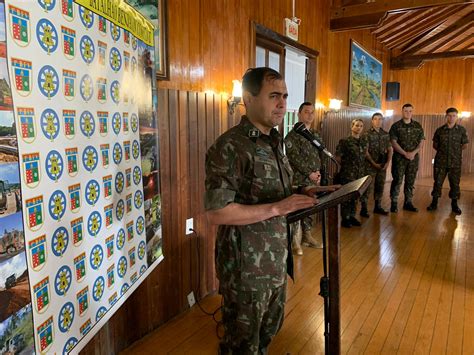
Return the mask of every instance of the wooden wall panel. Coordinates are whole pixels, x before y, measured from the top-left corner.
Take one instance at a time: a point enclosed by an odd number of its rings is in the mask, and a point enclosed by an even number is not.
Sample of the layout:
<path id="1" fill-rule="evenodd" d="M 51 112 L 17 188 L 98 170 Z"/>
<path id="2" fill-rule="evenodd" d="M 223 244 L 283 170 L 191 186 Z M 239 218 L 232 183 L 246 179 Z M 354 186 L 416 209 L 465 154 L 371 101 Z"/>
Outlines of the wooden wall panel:
<path id="1" fill-rule="evenodd" d="M 386 103 L 385 108 L 394 110 L 399 113 L 401 112 L 401 107 L 404 103 L 408 102 L 412 103 L 416 114 L 439 114 L 444 113 L 447 108 L 453 106 L 457 108 L 461 111 L 469 111 L 474 113 L 474 58 L 469 59 L 449 59 L 437 61 L 427 62 L 419 69 L 390 71 L 388 74 L 387 81 L 396 81 L 400 82 L 400 101 Z"/>
<path id="2" fill-rule="evenodd" d="M 168 0 L 168 17 L 170 81 L 159 81 L 159 120 L 164 260 L 87 346 L 84 350 L 85 354 L 109 354 L 118 352 L 187 308 L 186 295 L 192 290 L 203 296 L 215 291 L 217 287 L 213 262 L 215 227 L 208 225 L 203 212 L 205 152 L 218 135 L 237 123 L 245 109 L 238 105 L 235 116 L 228 116 L 226 99 L 231 90 L 232 80 L 241 78 L 246 69 L 254 64 L 250 62 L 252 50 L 251 21 L 283 34 L 283 18 L 292 16 L 291 0 Z M 295 13 L 302 21 L 299 31 L 300 43 L 319 52 L 317 64 L 316 100 L 328 105 L 328 98 L 340 98 L 347 104 L 349 76 L 350 39 L 354 39 L 384 63 L 383 81 L 401 81 L 402 101 L 382 105 L 398 112 L 404 100 L 410 101 L 415 107 L 416 113 L 441 113 L 452 103 L 462 110 L 473 111 L 473 60 L 427 63 L 421 70 L 394 72 L 388 70 L 388 54 L 367 30 L 335 33 L 329 32 L 329 0 L 297 0 Z M 350 119 L 362 116 L 367 123 L 370 119 L 370 112 L 345 108 L 337 113 L 318 111 L 318 123 L 324 119 L 323 137 L 333 152 L 338 139 L 350 133 Z M 192 238 L 185 236 L 185 220 L 190 217 L 194 218 L 194 228 L 199 236 Z M 200 261 L 197 254 L 198 245 L 200 249 Z"/>

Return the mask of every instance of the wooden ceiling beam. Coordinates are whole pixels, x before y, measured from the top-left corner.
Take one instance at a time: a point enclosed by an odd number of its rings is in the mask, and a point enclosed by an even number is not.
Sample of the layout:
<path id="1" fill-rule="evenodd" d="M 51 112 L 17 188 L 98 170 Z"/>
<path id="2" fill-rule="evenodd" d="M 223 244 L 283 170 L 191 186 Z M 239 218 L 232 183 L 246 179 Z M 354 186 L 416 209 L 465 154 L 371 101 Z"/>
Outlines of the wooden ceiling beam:
<path id="1" fill-rule="evenodd" d="M 448 35 L 452 32 L 457 30 L 469 24 L 474 21 L 474 12 L 472 12 L 467 15 L 463 17 L 450 26 L 446 28 L 438 33 L 426 39 L 413 44 L 409 46 L 409 49 L 404 51 L 404 55 L 411 55 L 435 43 L 439 40 Z"/>
<path id="2" fill-rule="evenodd" d="M 428 61 L 440 59 L 453 58 L 474 57 L 474 49 L 467 49 L 469 50 L 458 51 L 439 53 L 430 53 L 418 55 L 412 55 L 406 56 L 404 55 L 396 57 L 391 58 L 390 63 L 390 69 L 409 69 L 418 68 L 422 65 L 424 61 Z"/>
<path id="3" fill-rule="evenodd" d="M 441 40 L 440 40 L 436 43 L 430 46 L 424 47 L 424 49 L 428 52 L 436 52 L 441 48 L 454 41 L 455 41 L 456 38 L 461 38 L 459 39 L 463 40 L 467 37 L 463 34 L 466 29 L 467 24 L 466 26 L 462 27 L 457 30 L 455 30 Z M 468 28 L 466 32 L 468 32 L 465 34 L 469 34 L 470 28 Z"/>
<path id="4" fill-rule="evenodd" d="M 417 41 L 422 38 L 439 25 L 442 21 L 458 11 L 458 7 L 449 7 L 441 11 L 436 11 L 429 15 L 422 18 L 421 21 L 417 16 L 417 21 L 414 26 L 406 26 L 403 30 L 399 30 L 392 35 L 392 36 L 381 41 L 382 43 L 387 45 L 387 47 L 391 48 L 395 47 L 397 48 L 411 41 L 414 37 Z"/>
<path id="5" fill-rule="evenodd" d="M 433 14 L 433 10 L 427 9 L 429 10 L 423 10 L 416 14 L 408 11 L 403 15 L 408 15 L 408 18 L 402 17 L 401 21 L 397 22 L 392 25 L 386 26 L 384 22 L 380 28 L 384 28 L 389 27 L 387 31 L 377 36 L 377 39 L 382 42 L 386 40 L 386 39 L 390 39 L 395 37 L 400 34 L 400 32 L 404 30 L 408 30 L 412 25 L 423 19 L 429 18 Z"/>
<path id="6" fill-rule="evenodd" d="M 426 14 L 428 10 L 413 10 L 419 13 L 415 14 L 409 11 L 403 12 L 405 13 L 390 14 L 387 18 L 382 24 L 382 25 L 372 31 L 372 34 L 376 35 L 378 38 L 382 38 L 393 32 L 397 31 L 399 26 L 404 24 L 408 22 L 411 18 L 419 15 L 422 13 Z"/>
<path id="7" fill-rule="evenodd" d="M 335 31 L 341 31 L 359 28 L 372 28 L 378 25 L 387 12 L 402 11 L 410 10 L 429 7 L 443 5 L 463 4 L 474 3 L 474 0 L 453 0 L 449 1 L 445 0 L 398 0 L 394 1 L 382 0 L 376 0 L 368 3 L 353 5 L 332 7 L 330 18 L 330 30 Z"/>

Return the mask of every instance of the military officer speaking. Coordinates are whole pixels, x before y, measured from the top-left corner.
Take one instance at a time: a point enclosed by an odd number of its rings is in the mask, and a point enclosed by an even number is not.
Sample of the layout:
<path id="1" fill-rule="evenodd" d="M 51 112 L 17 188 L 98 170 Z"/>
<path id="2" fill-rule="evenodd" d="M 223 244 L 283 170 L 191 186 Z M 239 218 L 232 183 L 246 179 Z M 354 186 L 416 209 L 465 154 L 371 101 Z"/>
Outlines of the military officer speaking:
<path id="1" fill-rule="evenodd" d="M 403 209 L 408 211 L 417 212 L 418 210 L 412 203 L 414 189 L 414 185 L 418 169 L 419 161 L 419 153 L 422 141 L 425 139 L 423 129 L 420 123 L 412 119 L 413 111 L 413 106 L 408 103 L 402 106 L 402 119 L 394 123 L 389 130 L 390 139 L 394 150 L 391 173 L 393 178 L 390 189 L 391 207 L 391 212 L 398 212 L 398 198 L 401 185 L 404 178 L 404 202 Z"/>
<path id="2" fill-rule="evenodd" d="M 313 206 L 317 201 L 313 196 L 317 189 L 301 186 L 297 188 L 292 185 L 292 169 L 283 151 L 282 137 L 274 127 L 280 124 L 285 116 L 288 92 L 282 76 L 272 69 L 264 67 L 249 69 L 243 77 L 242 86 L 246 113 L 239 124 L 220 136 L 207 152 L 206 161 L 206 184 L 205 205 L 208 221 L 218 226 L 215 251 L 216 257 L 216 271 L 219 282 L 219 291 L 223 296 L 222 319 L 224 327 L 224 335 L 219 346 L 219 354 L 248 354 L 267 353 L 267 348 L 283 322 L 286 295 L 288 243 L 286 216 L 290 212 Z"/>
<path id="3" fill-rule="evenodd" d="M 427 210 L 432 211 L 437 209 L 438 200 L 441 195 L 441 190 L 444 181 L 447 175 L 450 187 L 449 196 L 451 202 L 452 212 L 459 215 L 462 213 L 457 202 L 460 197 L 460 183 L 462 159 L 462 151 L 467 148 L 469 142 L 466 129 L 458 124 L 458 109 L 451 107 L 446 110 L 446 123 L 435 131 L 433 138 L 433 147 L 436 151 L 433 172 L 434 184 L 432 192 L 432 201 Z"/>

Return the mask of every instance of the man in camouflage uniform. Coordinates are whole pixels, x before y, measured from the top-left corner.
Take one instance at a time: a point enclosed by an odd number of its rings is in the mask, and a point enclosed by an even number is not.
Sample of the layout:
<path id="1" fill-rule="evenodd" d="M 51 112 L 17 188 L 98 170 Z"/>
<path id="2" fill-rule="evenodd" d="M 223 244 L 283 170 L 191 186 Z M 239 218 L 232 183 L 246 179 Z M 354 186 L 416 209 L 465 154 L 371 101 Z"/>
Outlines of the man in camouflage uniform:
<path id="1" fill-rule="evenodd" d="M 291 212 L 313 206 L 317 201 L 312 197 L 315 191 L 311 188 L 299 187 L 298 191 L 307 195 L 293 193 L 292 170 L 287 158 L 284 154 L 282 138 L 274 127 L 281 123 L 286 112 L 287 91 L 285 82 L 279 73 L 269 68 L 254 68 L 248 70 L 243 78 L 242 87 L 246 114 L 239 124 L 220 136 L 206 154 L 206 186 L 205 205 L 208 222 L 218 226 L 215 251 L 217 276 L 219 280 L 219 291 L 223 297 L 222 317 L 225 333 L 219 347 L 219 354 L 265 354 L 272 339 L 282 325 L 286 298 L 288 242 L 286 215 Z"/>
<path id="2" fill-rule="evenodd" d="M 380 113 L 374 113 L 372 116 L 372 126 L 364 135 L 364 136 L 368 142 L 368 150 L 366 158 L 366 173 L 371 175 L 372 181 L 370 186 L 361 198 L 361 210 L 360 215 L 364 217 L 369 217 L 367 205 L 369 195 L 372 189 L 374 189 L 374 198 L 375 202 L 373 212 L 382 215 L 388 215 L 387 211 L 383 209 L 381 205 L 386 177 L 386 170 L 392 160 L 393 150 L 390 141 L 389 135 L 382 127 L 384 116 Z"/>
<path id="3" fill-rule="evenodd" d="M 321 164 L 320 153 L 310 142 L 294 130 L 291 130 L 287 135 L 284 140 L 289 161 L 294 173 L 293 184 L 300 185 L 305 185 L 318 184 L 321 176 L 320 172 Z M 299 222 L 296 221 L 293 236 L 293 241 L 292 250 L 298 255 L 304 254 L 300 244 L 315 248 L 322 248 L 322 242 L 313 238 L 311 231 L 313 224 L 313 218 L 310 215 Z M 322 140 L 317 133 L 313 132 L 311 126 L 314 120 L 314 105 L 309 102 L 305 102 L 300 105 L 298 113 L 298 118 L 315 137 L 317 139 L 322 142 Z"/>
<path id="4" fill-rule="evenodd" d="M 419 153 L 422 141 L 425 139 L 422 126 L 416 121 L 412 120 L 413 108 L 412 104 L 405 104 L 402 108 L 402 119 L 394 123 L 389 130 L 390 139 L 394 150 L 391 173 L 393 178 L 390 189 L 391 205 L 391 212 L 398 212 L 398 198 L 401 185 L 405 177 L 404 190 L 404 202 L 403 209 L 409 211 L 416 212 L 419 210 L 413 205 L 412 201 L 415 181 L 419 163 Z"/>
<path id="5" fill-rule="evenodd" d="M 340 140 L 336 148 L 336 158 L 339 162 L 341 167 L 339 174 L 341 184 L 346 184 L 365 176 L 365 161 L 367 153 L 368 145 L 366 138 L 362 136 L 363 126 L 363 121 L 360 119 L 354 119 L 351 124 L 351 135 L 348 137 Z M 347 202 L 341 203 L 341 213 L 342 217 L 341 226 L 348 228 L 352 226 L 360 226 L 361 222 L 355 218 L 356 212 L 356 198 Z"/>
<path id="6" fill-rule="evenodd" d="M 452 200 L 451 204 L 453 213 L 460 215 L 462 212 L 456 201 L 460 198 L 460 183 L 462 159 L 462 150 L 466 149 L 469 143 L 466 130 L 465 128 L 457 123 L 458 117 L 458 110 L 455 108 L 448 108 L 446 111 L 446 118 L 447 122 L 436 130 L 433 139 L 433 147 L 436 151 L 433 174 L 434 180 L 434 184 L 432 192 L 432 201 L 427 210 L 432 211 L 437 209 L 438 199 L 441 195 L 441 190 L 447 174 L 450 187 L 449 196 Z"/>

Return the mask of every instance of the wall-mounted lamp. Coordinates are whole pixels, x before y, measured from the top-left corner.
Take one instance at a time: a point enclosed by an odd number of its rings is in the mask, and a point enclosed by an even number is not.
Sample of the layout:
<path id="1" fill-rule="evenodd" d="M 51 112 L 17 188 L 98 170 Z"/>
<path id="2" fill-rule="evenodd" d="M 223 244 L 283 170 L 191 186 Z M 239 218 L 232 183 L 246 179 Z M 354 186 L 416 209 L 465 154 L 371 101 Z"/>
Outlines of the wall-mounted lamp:
<path id="1" fill-rule="evenodd" d="M 240 102 L 242 97 L 242 85 L 240 81 L 238 80 L 233 80 L 233 85 L 232 96 L 227 100 L 228 104 L 229 112 L 232 116 L 234 114 L 235 108 Z"/>
<path id="2" fill-rule="evenodd" d="M 315 109 L 318 110 L 323 110 L 325 109 L 325 105 L 320 102 L 316 102 L 315 105 Z"/>
<path id="3" fill-rule="evenodd" d="M 330 99 L 329 102 L 329 109 L 334 110 L 339 110 L 341 109 L 341 105 L 343 100 L 335 99 Z"/>
<path id="4" fill-rule="evenodd" d="M 467 111 L 463 111 L 460 113 L 460 117 L 463 118 L 469 118 L 471 116 L 471 112 Z"/>
<path id="5" fill-rule="evenodd" d="M 392 117 L 394 113 L 394 110 L 385 110 L 385 117 Z"/>

